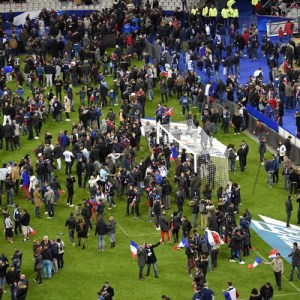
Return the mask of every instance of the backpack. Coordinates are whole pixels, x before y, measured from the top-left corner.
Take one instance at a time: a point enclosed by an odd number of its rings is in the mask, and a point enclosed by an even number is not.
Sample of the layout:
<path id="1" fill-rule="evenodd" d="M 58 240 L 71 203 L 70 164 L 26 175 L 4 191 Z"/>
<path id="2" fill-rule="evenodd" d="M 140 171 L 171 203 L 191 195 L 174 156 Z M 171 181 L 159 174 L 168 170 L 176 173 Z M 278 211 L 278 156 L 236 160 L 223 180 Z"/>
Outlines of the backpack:
<path id="1" fill-rule="evenodd" d="M 200 246 L 200 250 L 201 254 L 203 254 L 207 255 L 209 252 L 208 246 L 206 242 L 202 241 Z"/>
<path id="2" fill-rule="evenodd" d="M 207 212 L 206 206 L 206 202 L 203 200 L 202 200 L 199 205 L 199 212 L 203 214 L 206 214 Z"/>
<path id="3" fill-rule="evenodd" d="M 36 172 L 38 175 L 43 174 L 44 174 L 46 170 L 45 167 L 44 163 L 42 162 L 38 162 L 36 166 Z"/>
<path id="4" fill-rule="evenodd" d="M 267 160 L 265 165 L 265 169 L 267 172 L 272 171 L 273 171 L 273 165 L 271 161 L 269 160 Z"/>
<path id="5" fill-rule="evenodd" d="M 228 158 L 231 160 L 234 160 L 236 157 L 235 153 L 233 149 L 231 149 L 228 154 Z"/>
<path id="6" fill-rule="evenodd" d="M 45 166 L 48 173 L 52 173 L 53 171 L 53 167 L 51 161 L 48 159 L 46 159 L 45 162 Z"/>

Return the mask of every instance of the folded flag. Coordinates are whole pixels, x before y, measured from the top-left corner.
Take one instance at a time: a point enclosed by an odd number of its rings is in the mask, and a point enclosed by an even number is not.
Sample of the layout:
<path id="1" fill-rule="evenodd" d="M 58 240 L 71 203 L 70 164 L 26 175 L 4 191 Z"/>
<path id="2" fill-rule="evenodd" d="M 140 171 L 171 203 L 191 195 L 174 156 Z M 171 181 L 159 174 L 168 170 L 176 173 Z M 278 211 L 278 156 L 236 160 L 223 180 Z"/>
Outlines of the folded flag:
<path id="1" fill-rule="evenodd" d="M 130 243 L 130 249 L 132 254 L 132 258 L 135 259 L 137 254 L 138 246 L 136 243 L 131 240 Z"/>
<path id="2" fill-rule="evenodd" d="M 262 261 L 259 257 L 256 257 L 254 263 L 253 264 L 249 264 L 248 267 L 250 269 L 252 269 L 259 265 Z"/>
<path id="3" fill-rule="evenodd" d="M 279 252 L 275 249 L 271 250 L 270 253 L 269 258 L 275 258 L 277 253 Z"/>
<path id="4" fill-rule="evenodd" d="M 173 248 L 175 251 L 179 249 L 178 248 L 182 249 L 182 248 L 190 246 L 188 245 L 190 244 L 186 241 L 187 240 L 183 238 L 179 244 L 174 246 Z"/>

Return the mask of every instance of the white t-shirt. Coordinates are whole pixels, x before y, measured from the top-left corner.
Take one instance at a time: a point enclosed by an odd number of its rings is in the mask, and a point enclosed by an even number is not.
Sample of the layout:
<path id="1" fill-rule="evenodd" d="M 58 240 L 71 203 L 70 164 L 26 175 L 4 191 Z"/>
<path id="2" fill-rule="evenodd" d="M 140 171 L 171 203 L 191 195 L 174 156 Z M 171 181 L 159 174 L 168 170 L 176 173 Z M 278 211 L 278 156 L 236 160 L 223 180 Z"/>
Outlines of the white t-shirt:
<path id="1" fill-rule="evenodd" d="M 63 156 L 64 156 L 66 162 L 70 162 L 72 161 L 72 157 L 74 157 L 73 153 L 71 151 L 67 150 L 63 152 Z"/>

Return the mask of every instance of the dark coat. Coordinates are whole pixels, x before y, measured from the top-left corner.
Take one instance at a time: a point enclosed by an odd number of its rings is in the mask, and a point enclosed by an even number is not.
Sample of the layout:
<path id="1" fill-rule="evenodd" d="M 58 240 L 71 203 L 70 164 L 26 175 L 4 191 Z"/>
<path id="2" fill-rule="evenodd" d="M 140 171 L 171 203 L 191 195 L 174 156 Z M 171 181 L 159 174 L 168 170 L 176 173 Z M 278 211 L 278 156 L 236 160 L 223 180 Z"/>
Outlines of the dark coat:
<path id="1" fill-rule="evenodd" d="M 292 257 L 292 267 L 299 267 L 300 265 L 300 249 L 298 248 L 296 248 L 295 251 L 294 251 L 290 254 L 287 256 Z"/>
<path id="2" fill-rule="evenodd" d="M 147 257 L 147 264 L 151 264 L 156 263 L 157 259 L 154 251 L 154 248 L 160 245 L 160 242 L 157 243 L 153 245 L 148 245 L 150 246 L 146 247 Z"/>
<path id="3" fill-rule="evenodd" d="M 161 230 L 161 231 L 166 232 L 167 232 L 169 231 L 169 227 L 170 221 L 165 215 L 161 215 L 159 218 L 159 222 Z"/>
<path id="4" fill-rule="evenodd" d="M 144 267 L 146 263 L 147 259 L 147 254 L 146 249 L 141 247 L 142 246 L 139 246 L 137 252 L 138 260 L 138 264 L 140 267 Z"/>
<path id="5" fill-rule="evenodd" d="M 99 221 L 98 219 L 95 230 L 95 235 L 97 235 L 97 234 L 101 236 L 104 236 L 106 234 L 107 230 L 107 226 L 103 219 L 100 219 Z"/>

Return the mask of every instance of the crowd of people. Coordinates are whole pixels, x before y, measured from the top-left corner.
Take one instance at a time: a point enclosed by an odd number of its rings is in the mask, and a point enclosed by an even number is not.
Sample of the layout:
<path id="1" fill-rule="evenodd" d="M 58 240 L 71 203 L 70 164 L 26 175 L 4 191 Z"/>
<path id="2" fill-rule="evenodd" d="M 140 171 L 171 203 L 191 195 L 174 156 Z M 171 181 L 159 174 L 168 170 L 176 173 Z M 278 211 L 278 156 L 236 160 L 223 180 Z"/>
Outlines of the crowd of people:
<path id="1" fill-rule="evenodd" d="M 43 139 L 32 155 L 26 154 L 19 163 L 10 161 L 0 169 L 1 190 L 6 192 L 7 202 L 3 210 L 6 239 L 13 244 L 13 232 L 27 242 L 31 231 L 29 213 L 14 202 L 21 184 L 24 195 L 34 206 L 35 217 L 40 218 L 42 213 L 55 222 L 56 204 L 65 185 L 67 189 L 67 205 L 74 210 L 65 222 L 72 246 L 88 247 L 86 241 L 95 223 L 95 234 L 98 239 L 97 250 L 103 252 L 105 248 L 105 235 L 109 235 L 111 248 L 115 247 L 116 219 L 112 216 L 106 221 L 105 207 L 109 210 L 117 209 L 118 198 L 124 195 L 126 199 L 125 217 L 133 216 L 137 220 L 141 218 L 140 203 L 146 197 L 148 204 L 147 222 L 153 223 L 162 236 L 157 244 L 144 243 L 138 248 L 139 279 L 143 280 L 143 268 L 147 264 L 147 276 L 153 264 L 155 278 L 158 277 L 154 248 L 165 243 L 180 243 L 179 232 L 186 241 L 187 272 L 194 279 L 195 293 L 193 299 L 211 299 L 213 294 L 206 281 L 206 272 L 217 269 L 219 247 L 210 245 L 204 235 L 198 232 L 197 227 L 217 232 L 230 247 L 230 262 L 244 264 L 242 257 L 249 256 L 251 212 L 245 210 L 238 221 L 241 188 L 238 183 L 229 182 L 227 186 L 216 187 L 214 177 L 215 167 L 208 154 L 202 157 L 199 174 L 194 171 L 193 160 L 184 150 L 179 154 L 179 145 L 164 135 L 161 140 L 157 139 L 156 130 L 146 124 L 145 135 L 151 154 L 137 160 L 137 152 L 141 150 L 141 118 L 148 114 L 145 110 L 146 101 L 154 101 L 154 89 L 159 86 L 162 101 L 151 114 L 155 114 L 156 121 L 168 126 L 171 114 L 169 105 L 170 99 L 178 98 L 186 121 L 198 127 L 201 123 L 207 135 L 212 136 L 217 132 L 219 119 L 223 121 L 222 128 L 226 135 L 231 118 L 235 135 L 247 128 L 246 103 L 255 107 L 272 119 L 282 122 L 283 106 L 290 109 L 298 108 L 298 73 L 293 68 L 293 59 L 298 59 L 299 49 L 290 39 L 287 44 L 275 45 L 265 36 L 261 42 L 261 50 L 268 60 L 270 80 L 266 85 L 261 69 L 243 86 L 238 83 L 242 64 L 246 51 L 250 60 L 257 60 L 259 53 L 258 30 L 254 24 L 240 28 L 237 9 L 232 1 L 219 13 L 211 0 L 202 7 L 194 6 L 188 14 L 183 0 L 183 10 L 176 8 L 172 17 L 166 17 L 157 0 L 151 4 L 147 1 L 145 7 L 115 1 L 112 8 L 78 17 L 44 9 L 35 21 L 28 16 L 22 30 L 18 36 L 10 18 L 11 36 L 3 35 L 0 52 L 0 92 L 3 120 L 0 130 L 0 149 L 5 138 L 6 150 L 21 149 L 22 137 L 27 135 L 28 140 Z M 37 285 L 42 285 L 43 278 L 49 278 L 63 268 L 64 244 L 60 237 L 50 240 L 45 236 L 42 242 L 34 241 L 33 251 Z M 288 147 L 284 151 L 279 144 L 278 154 L 271 163 L 264 161 L 265 146 L 261 146 L 261 160 L 272 181 L 278 181 L 278 170 L 281 163 L 288 169 L 284 183 L 286 188 L 297 193 L 299 185 L 293 181 L 292 170 L 287 164 Z M 21 272 L 21 264 L 17 267 L 12 263 L 12 269 L 2 276 L 2 292 L 6 277 L 13 299 L 25 299 L 29 283 Z M 231 143 L 225 152 L 231 171 L 235 172 L 235 157 L 239 155 L 240 171 L 244 173 L 247 162 L 248 146 L 243 140 L 237 152 Z M 43 122 L 63 122 L 63 112 L 69 128 L 54 136 L 48 131 L 42 136 Z M 161 61 L 153 60 L 144 49 L 147 40 L 161 48 Z M 213 102 L 217 95 L 222 105 L 224 101 L 238 102 L 233 117 L 225 104 L 220 111 Z M 116 37 L 116 45 L 110 56 L 102 37 L 113 32 Z M 79 188 L 88 188 L 87 196 L 82 202 L 73 204 L 75 184 Z M 178 186 L 175 199 L 171 201 L 173 185 L 168 174 L 171 167 L 170 157 L 174 158 L 175 182 Z M 114 291 L 106 281 L 98 295 L 100 299 L 112 299 Z M 217 86 L 214 90 L 212 80 L 203 86 L 197 72 L 198 68 L 205 71 L 210 79 L 216 78 Z M 237 291 L 230 281 L 224 295 L 227 299 L 235 299 Z M 271 283 L 266 283 L 259 292 L 262 297 L 270 297 Z M 279 58 L 281 54 L 285 57 L 284 74 L 278 74 Z M 144 61 L 144 66 L 139 68 L 131 64 L 133 56 Z M 55 169 L 62 170 L 64 160 L 65 180 L 54 175 Z M 190 105 L 198 109 L 201 120 L 191 114 Z M 187 218 L 186 203 L 190 205 L 192 223 Z M 26 50 L 25 62 L 21 63 L 19 55 Z M 112 87 L 107 84 L 108 76 L 113 76 Z M 216 189 L 218 203 L 214 204 L 213 193 Z M 2 265 L 8 266 L 8 260 L 2 257 Z M 226 82 L 219 73 L 222 65 Z M 10 81 L 15 81 L 16 89 L 12 90 Z M 15 208 L 11 218 L 8 207 Z M 169 219 L 166 213 L 172 209 L 173 213 Z M 76 93 L 73 88 L 81 85 L 81 89 Z M 275 175 L 275 161 L 279 160 Z M 104 115 L 107 105 L 110 111 Z M 74 113 L 77 106 L 78 118 Z M 197 223 L 199 214 L 201 226 Z M 259 294 L 254 288 L 252 294 Z"/>

